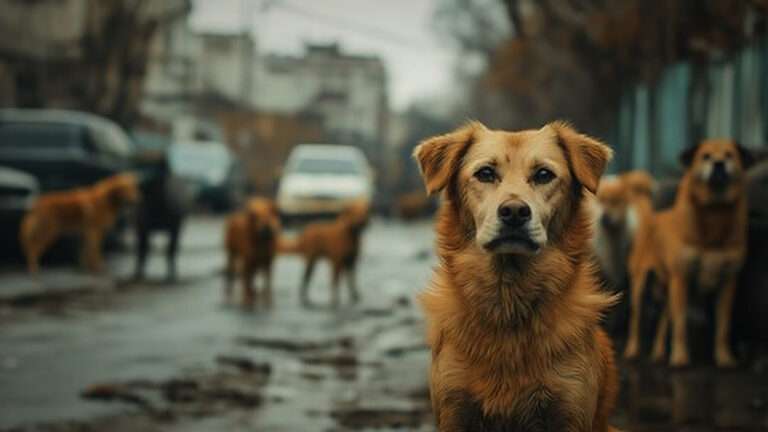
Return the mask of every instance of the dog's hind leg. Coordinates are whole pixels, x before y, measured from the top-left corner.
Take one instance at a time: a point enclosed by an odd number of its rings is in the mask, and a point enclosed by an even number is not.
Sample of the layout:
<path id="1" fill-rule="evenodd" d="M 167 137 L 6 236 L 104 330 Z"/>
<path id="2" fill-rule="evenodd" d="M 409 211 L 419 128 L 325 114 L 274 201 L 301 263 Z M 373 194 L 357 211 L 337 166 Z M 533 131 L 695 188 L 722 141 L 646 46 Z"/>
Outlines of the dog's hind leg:
<path id="1" fill-rule="evenodd" d="M 360 296 L 357 285 L 356 280 L 356 268 L 354 264 L 353 264 L 346 269 L 346 273 L 347 281 L 349 286 L 350 296 L 351 302 L 357 304 L 360 300 Z"/>
<path id="2" fill-rule="evenodd" d="M 263 304 L 267 307 L 272 307 L 273 303 L 272 290 L 272 272 L 271 265 L 267 265 L 263 270 L 263 291 L 261 296 L 263 300 Z"/>
<path id="3" fill-rule="evenodd" d="M 41 257 L 44 253 L 54 242 L 58 237 L 58 231 L 48 224 L 44 224 L 37 216 L 31 215 L 27 215 L 22 222 L 20 232 L 19 240 L 26 259 L 28 272 L 33 275 L 38 275 L 40 267 L 39 262 Z"/>
<path id="4" fill-rule="evenodd" d="M 331 306 L 336 309 L 339 305 L 339 292 L 341 275 L 344 269 L 342 264 L 334 262 L 332 270 L 331 291 Z"/>
<path id="5" fill-rule="evenodd" d="M 627 343 L 624 352 L 624 357 L 628 359 L 633 359 L 638 356 L 640 349 L 640 324 L 642 312 L 642 304 L 643 296 L 648 275 L 648 271 L 641 271 L 632 273 L 631 278 L 632 283 L 630 289 L 631 298 L 630 299 L 630 314 Z"/>
<path id="6" fill-rule="evenodd" d="M 306 265 L 304 273 L 300 290 L 300 298 L 302 305 L 307 306 L 309 305 L 309 301 L 308 292 L 309 285 L 316 263 L 316 257 L 307 257 L 306 261 Z"/>

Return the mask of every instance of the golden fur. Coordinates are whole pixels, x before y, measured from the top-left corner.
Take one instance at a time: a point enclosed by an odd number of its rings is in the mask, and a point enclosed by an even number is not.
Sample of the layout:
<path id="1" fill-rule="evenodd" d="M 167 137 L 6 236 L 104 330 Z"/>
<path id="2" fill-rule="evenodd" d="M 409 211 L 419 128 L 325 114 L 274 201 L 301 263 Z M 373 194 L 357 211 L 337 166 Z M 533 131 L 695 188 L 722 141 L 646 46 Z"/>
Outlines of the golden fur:
<path id="1" fill-rule="evenodd" d="M 332 268 L 331 301 L 332 306 L 337 307 L 339 303 L 339 283 L 342 275 L 346 275 L 350 292 L 351 301 L 355 303 L 359 301 L 360 296 L 357 288 L 355 275 L 356 265 L 361 245 L 361 236 L 369 217 L 369 202 L 362 200 L 358 200 L 347 206 L 334 221 L 312 223 L 306 226 L 295 241 L 282 241 L 281 250 L 286 253 L 297 253 L 303 256 L 306 264 L 301 286 L 300 295 L 303 305 L 309 305 L 308 289 L 311 278 L 318 259 L 326 258 L 330 261 Z"/>
<path id="2" fill-rule="evenodd" d="M 266 306 L 272 306 L 272 290 L 271 275 L 272 265 L 277 249 L 281 226 L 277 209 L 273 202 L 265 198 L 253 198 L 247 204 L 245 209 L 230 216 L 227 221 L 225 229 L 225 247 L 227 254 L 227 261 L 225 275 L 225 297 L 230 300 L 233 282 L 238 268 L 242 279 L 242 303 L 246 306 L 251 306 L 255 300 L 262 300 Z M 262 273 L 264 281 L 262 293 L 257 296 L 254 287 L 254 278 L 257 273 Z"/>
<path id="3" fill-rule="evenodd" d="M 598 289 L 589 255 L 591 219 L 584 202 L 594 193 L 611 152 L 607 147 L 561 123 L 552 123 L 538 130 L 511 132 L 490 130 L 476 121 L 454 132 L 424 141 L 414 150 L 429 193 L 445 191 L 437 220 L 437 250 L 440 262 L 428 290 L 420 296 L 428 321 L 428 342 L 432 350 L 430 391 L 438 428 L 441 432 L 523 430 L 610 431 L 607 421 L 616 399 L 618 384 L 611 343 L 598 324 L 602 313 L 616 300 Z M 526 221 L 510 231 L 510 213 Z M 545 168 L 555 178 L 541 174 Z"/>
<path id="4" fill-rule="evenodd" d="M 103 260 L 101 249 L 103 237 L 115 223 L 121 209 L 126 205 L 138 202 L 140 195 L 136 177 L 131 174 L 119 174 L 100 181 L 91 186 L 67 191 L 47 193 L 40 196 L 22 220 L 20 231 L 20 241 L 27 263 L 28 271 L 34 274 L 39 271 L 39 261 L 41 257 L 62 234 L 74 233 L 82 236 L 84 241 L 82 253 L 82 261 L 93 273 L 103 270 Z"/>
<path id="5" fill-rule="evenodd" d="M 675 202 L 672 208 L 655 214 L 646 230 L 639 231 L 630 257 L 631 297 L 632 306 L 628 342 L 624 352 L 626 358 L 635 358 L 639 353 L 639 326 L 642 299 L 649 272 L 655 272 L 659 285 L 667 288 L 667 307 L 658 325 L 652 356 L 657 362 L 665 356 L 667 331 L 671 318 L 672 330 L 670 365 L 677 367 L 686 366 L 690 362 L 687 344 L 686 323 L 689 288 L 693 283 L 700 292 L 717 292 L 714 358 L 719 367 L 733 367 L 736 362 L 729 345 L 731 315 L 738 274 L 743 263 L 746 251 L 747 217 L 746 177 L 745 170 L 751 158 L 746 151 L 730 140 L 707 140 L 683 154 L 682 160 L 687 169 L 679 185 Z M 722 164 L 720 174 L 716 173 L 716 164 Z"/>
<path id="6" fill-rule="evenodd" d="M 627 265 L 631 244 L 636 231 L 643 228 L 648 222 L 652 208 L 651 202 L 653 190 L 656 186 L 652 177 L 646 172 L 637 170 L 627 172 L 602 180 L 597 192 L 598 207 L 596 217 L 597 224 L 594 239 L 595 250 L 601 272 L 613 289 L 620 288 L 624 283 L 627 273 Z"/>

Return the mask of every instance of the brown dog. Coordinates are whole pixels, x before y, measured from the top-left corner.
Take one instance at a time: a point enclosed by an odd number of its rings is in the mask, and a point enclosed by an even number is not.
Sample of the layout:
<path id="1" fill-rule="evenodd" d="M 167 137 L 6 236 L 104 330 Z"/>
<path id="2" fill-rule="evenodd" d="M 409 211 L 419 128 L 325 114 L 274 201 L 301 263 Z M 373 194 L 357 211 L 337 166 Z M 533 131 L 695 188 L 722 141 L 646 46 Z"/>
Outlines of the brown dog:
<path id="1" fill-rule="evenodd" d="M 227 222 L 225 230 L 225 247 L 227 254 L 227 261 L 225 273 L 225 296 L 228 301 L 231 297 L 231 293 L 235 275 L 238 269 L 242 278 L 243 292 L 243 304 L 249 306 L 253 304 L 255 299 L 254 280 L 255 275 L 259 272 L 263 273 L 263 294 L 257 295 L 267 307 L 272 305 L 272 297 L 271 274 L 272 265 L 277 249 L 281 226 L 277 209 L 273 201 L 263 198 L 254 198 L 249 201 L 244 210 L 230 216 Z"/>
<path id="2" fill-rule="evenodd" d="M 429 193 L 445 190 L 437 222 L 437 249 L 440 261 L 430 288 L 420 297 L 428 319 L 428 341 L 432 350 L 430 394 L 440 432 L 521 430 L 610 431 L 607 421 L 615 400 L 618 385 L 611 342 L 599 326 L 600 315 L 616 300 L 598 289 L 589 255 L 592 221 L 584 202 L 594 193 L 612 150 L 562 123 L 552 123 L 540 129 L 515 132 L 489 130 L 479 123 L 472 123 L 454 132 L 426 140 L 414 150 Z"/>
<path id="3" fill-rule="evenodd" d="M 22 220 L 20 231 L 20 242 L 27 261 L 28 271 L 34 274 L 39 271 L 39 259 L 62 234 L 71 233 L 82 235 L 84 242 L 81 260 L 93 273 L 103 270 L 103 260 L 101 252 L 101 245 L 105 234 L 115 223 L 120 211 L 125 205 L 137 203 L 140 197 L 136 176 L 129 174 L 119 174 L 100 181 L 90 187 L 80 188 L 68 191 L 48 193 L 40 196 Z"/>
<path id="4" fill-rule="evenodd" d="M 627 266 L 630 247 L 636 231 L 643 225 L 647 224 L 652 212 L 651 200 L 655 182 L 649 174 L 643 171 L 629 171 L 613 177 L 603 179 L 597 192 L 597 200 L 599 204 L 594 242 L 595 250 L 601 272 L 610 286 L 614 289 L 622 289 L 627 275 Z"/>
<path id="5" fill-rule="evenodd" d="M 729 345 L 731 315 L 737 277 L 745 258 L 748 209 L 747 205 L 745 169 L 751 161 L 750 154 L 731 140 L 707 140 L 683 153 L 681 160 L 687 170 L 680 183 L 673 207 L 654 216 L 648 233 L 638 232 L 638 237 L 630 258 L 630 269 L 632 281 L 632 305 L 630 330 L 625 356 L 631 358 L 639 354 L 639 326 L 641 303 L 649 272 L 655 273 L 661 286 L 667 286 L 667 308 L 658 325 L 652 356 L 655 360 L 661 360 L 665 353 L 667 329 L 671 317 L 672 335 L 670 365 L 678 367 L 689 364 L 686 330 L 689 285 L 696 286 L 699 293 L 716 293 L 716 329 L 714 341 L 714 360 L 719 367 L 735 366 L 736 362 Z"/>
<path id="6" fill-rule="evenodd" d="M 308 291 L 309 285 L 317 260 L 321 258 L 326 258 L 330 260 L 332 268 L 331 303 L 336 308 L 339 303 L 339 284 L 342 274 L 346 274 L 350 292 L 350 298 L 353 303 L 358 302 L 360 296 L 356 285 L 355 270 L 357 259 L 359 254 L 362 232 L 367 223 L 369 215 L 369 205 L 367 201 L 360 200 L 350 204 L 333 222 L 318 222 L 307 225 L 295 241 L 284 241 L 281 250 L 286 253 L 299 253 L 304 257 L 306 265 L 302 281 L 300 293 L 302 304 L 309 305 Z"/>

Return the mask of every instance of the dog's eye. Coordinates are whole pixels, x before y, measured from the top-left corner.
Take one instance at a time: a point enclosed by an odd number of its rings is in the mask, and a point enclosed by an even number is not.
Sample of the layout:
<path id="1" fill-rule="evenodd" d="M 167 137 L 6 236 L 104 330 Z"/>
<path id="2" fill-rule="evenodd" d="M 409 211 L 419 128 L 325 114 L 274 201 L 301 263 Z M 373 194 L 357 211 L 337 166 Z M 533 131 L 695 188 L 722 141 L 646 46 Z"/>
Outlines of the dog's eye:
<path id="1" fill-rule="evenodd" d="M 702 159 L 705 161 L 706 161 L 710 160 L 711 156 L 709 153 L 705 153 L 702 155 Z"/>
<path id="2" fill-rule="evenodd" d="M 725 152 L 724 157 L 726 159 L 731 159 L 733 155 L 730 151 L 726 151 L 728 152 Z"/>
<path id="3" fill-rule="evenodd" d="M 535 173 L 532 179 L 535 183 L 540 184 L 546 184 L 552 181 L 556 177 L 554 173 L 550 170 L 546 168 L 539 168 Z"/>
<path id="4" fill-rule="evenodd" d="M 486 183 L 490 183 L 495 181 L 497 177 L 496 173 L 494 169 L 490 167 L 483 167 L 474 173 L 474 177 L 478 179 L 481 182 Z"/>

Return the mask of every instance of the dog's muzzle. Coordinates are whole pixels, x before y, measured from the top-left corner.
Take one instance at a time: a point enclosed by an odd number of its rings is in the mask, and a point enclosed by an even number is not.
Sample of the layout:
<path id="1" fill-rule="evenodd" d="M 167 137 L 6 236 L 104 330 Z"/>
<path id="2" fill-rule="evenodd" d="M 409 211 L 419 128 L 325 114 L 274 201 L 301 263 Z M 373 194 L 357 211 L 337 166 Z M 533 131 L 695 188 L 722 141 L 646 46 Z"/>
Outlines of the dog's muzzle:
<path id="1" fill-rule="evenodd" d="M 500 224 L 500 228 L 498 233 L 495 238 L 486 244 L 485 248 L 491 251 L 510 252 L 510 253 L 535 252 L 539 251 L 540 245 L 534 241 L 530 234 L 528 225 L 532 218 L 532 209 L 524 202 L 515 200 L 503 203 L 497 210 L 497 214 Z"/>
<path id="2" fill-rule="evenodd" d="M 730 183 L 731 177 L 726 168 L 725 162 L 721 161 L 717 161 L 713 163 L 713 164 L 711 173 L 708 180 L 708 183 L 711 188 L 715 190 L 722 190 Z"/>

